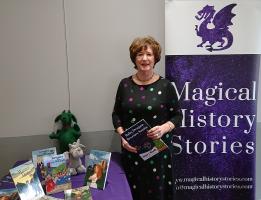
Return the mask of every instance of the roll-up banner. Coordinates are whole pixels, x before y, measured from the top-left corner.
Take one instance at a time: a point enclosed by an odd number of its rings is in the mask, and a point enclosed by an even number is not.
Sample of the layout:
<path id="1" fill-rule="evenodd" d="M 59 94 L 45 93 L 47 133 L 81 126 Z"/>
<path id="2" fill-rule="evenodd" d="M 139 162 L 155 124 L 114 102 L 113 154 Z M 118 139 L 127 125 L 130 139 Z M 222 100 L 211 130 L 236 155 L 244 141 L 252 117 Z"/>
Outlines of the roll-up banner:
<path id="1" fill-rule="evenodd" d="M 166 76 L 172 83 L 177 93 L 184 118 L 183 119 L 181 128 L 176 130 L 172 144 L 174 149 L 173 158 L 173 168 L 175 176 L 176 200 L 255 200 L 255 164 L 257 105 L 258 79 L 261 49 L 261 1 L 218 1 L 196 0 L 189 1 L 165 0 L 165 46 Z"/>

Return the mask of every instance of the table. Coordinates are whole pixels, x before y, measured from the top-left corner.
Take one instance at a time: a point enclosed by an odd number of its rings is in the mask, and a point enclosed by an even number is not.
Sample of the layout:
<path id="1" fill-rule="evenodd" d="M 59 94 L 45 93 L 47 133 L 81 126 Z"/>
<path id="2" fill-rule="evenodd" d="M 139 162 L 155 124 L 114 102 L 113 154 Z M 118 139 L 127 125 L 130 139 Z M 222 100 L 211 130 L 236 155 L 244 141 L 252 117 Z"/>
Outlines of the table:
<path id="1" fill-rule="evenodd" d="M 132 200 L 132 197 L 129 185 L 124 171 L 122 168 L 121 164 L 120 153 L 114 152 L 113 151 L 111 158 L 110 165 L 108 171 L 106 185 L 104 190 L 95 189 L 91 188 L 91 192 L 93 199 L 94 200 Z M 78 174 L 80 175 L 73 176 L 71 177 L 72 183 L 72 188 L 75 188 L 80 187 L 84 185 L 84 180 L 85 174 Z M 13 183 L 12 182 L 7 180 L 11 178 L 7 176 L 3 179 L 2 179 L 0 183 L 1 183 L 0 188 L 10 188 L 14 187 Z M 64 198 L 64 194 L 65 193 L 62 192 L 58 193 L 51 195 L 58 198 Z M 18 165 L 26 161 L 19 161 L 14 165 Z"/>

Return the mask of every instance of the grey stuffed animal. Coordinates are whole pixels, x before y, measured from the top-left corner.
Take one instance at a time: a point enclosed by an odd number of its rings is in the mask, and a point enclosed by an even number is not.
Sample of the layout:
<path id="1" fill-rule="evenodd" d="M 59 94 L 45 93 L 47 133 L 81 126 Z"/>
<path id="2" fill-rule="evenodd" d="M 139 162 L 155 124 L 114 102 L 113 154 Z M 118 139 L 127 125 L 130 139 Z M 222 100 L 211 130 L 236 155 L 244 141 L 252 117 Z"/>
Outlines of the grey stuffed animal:
<path id="1" fill-rule="evenodd" d="M 82 144 L 80 144 L 80 139 L 78 139 L 77 142 L 73 142 L 73 144 L 69 144 L 69 153 L 68 151 L 64 153 L 65 157 L 68 159 L 69 163 L 69 167 L 71 175 L 75 175 L 79 173 L 85 173 L 86 171 L 86 169 L 82 163 L 81 158 L 82 157 L 84 156 L 83 148 L 85 148 L 86 147 Z"/>

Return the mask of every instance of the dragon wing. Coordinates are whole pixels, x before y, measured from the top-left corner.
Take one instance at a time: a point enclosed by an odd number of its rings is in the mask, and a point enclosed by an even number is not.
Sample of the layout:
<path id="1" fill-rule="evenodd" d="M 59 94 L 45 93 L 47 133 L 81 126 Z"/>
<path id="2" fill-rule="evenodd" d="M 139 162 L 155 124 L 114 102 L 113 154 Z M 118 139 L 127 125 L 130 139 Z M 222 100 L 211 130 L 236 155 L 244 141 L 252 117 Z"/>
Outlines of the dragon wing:
<path id="1" fill-rule="evenodd" d="M 232 9 L 238 4 L 230 4 L 223 8 L 214 16 L 213 23 L 217 29 L 222 29 L 226 28 L 231 25 L 233 25 L 232 21 L 231 20 L 235 15 L 236 14 L 232 13 Z"/>

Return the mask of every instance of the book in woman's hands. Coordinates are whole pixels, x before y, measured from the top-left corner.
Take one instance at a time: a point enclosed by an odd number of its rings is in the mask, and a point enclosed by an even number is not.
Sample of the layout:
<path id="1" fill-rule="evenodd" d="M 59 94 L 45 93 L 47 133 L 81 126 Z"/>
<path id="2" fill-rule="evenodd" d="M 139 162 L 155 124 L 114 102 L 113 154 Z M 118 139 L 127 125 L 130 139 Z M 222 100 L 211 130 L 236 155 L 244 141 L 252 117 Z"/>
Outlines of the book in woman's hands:
<path id="1" fill-rule="evenodd" d="M 147 122 L 143 119 L 142 119 L 124 131 L 121 135 L 131 146 L 136 147 L 138 152 L 140 156 L 143 160 L 146 160 L 157 154 L 161 151 L 169 147 L 164 143 L 162 139 L 153 140 L 147 136 L 147 131 L 151 128 Z"/>

